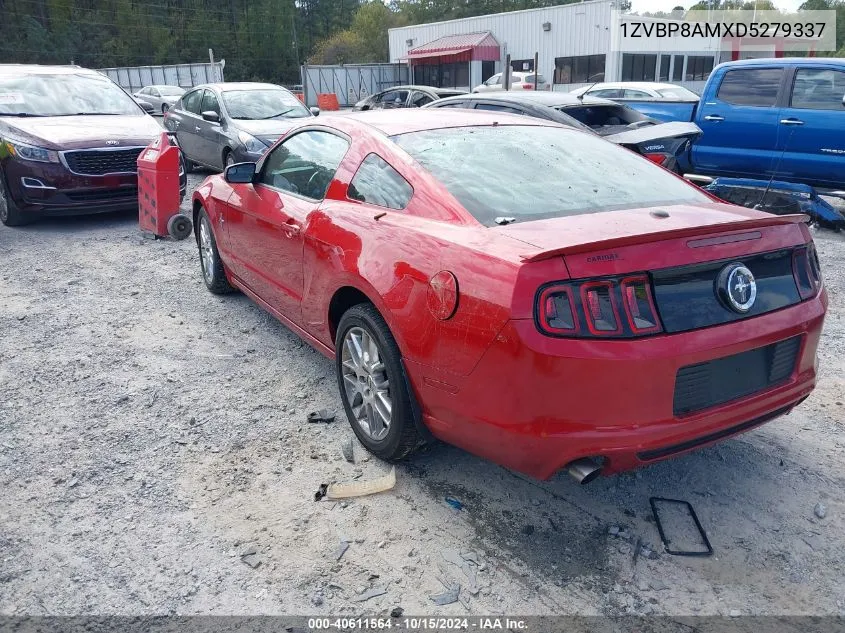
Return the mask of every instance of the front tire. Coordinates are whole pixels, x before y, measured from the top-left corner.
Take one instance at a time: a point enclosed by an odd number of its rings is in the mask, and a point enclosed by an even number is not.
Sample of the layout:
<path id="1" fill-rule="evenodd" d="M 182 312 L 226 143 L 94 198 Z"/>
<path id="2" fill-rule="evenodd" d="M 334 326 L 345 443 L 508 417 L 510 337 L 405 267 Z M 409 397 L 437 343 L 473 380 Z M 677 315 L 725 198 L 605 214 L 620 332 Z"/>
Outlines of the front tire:
<path id="1" fill-rule="evenodd" d="M 215 294 L 227 294 L 233 292 L 234 288 L 230 285 L 226 276 L 224 266 L 220 257 L 215 238 L 211 228 L 211 222 L 205 209 L 200 209 L 198 216 L 197 239 L 204 282 L 209 291 Z"/>
<path id="2" fill-rule="evenodd" d="M 31 215 L 23 213 L 12 199 L 10 193 L 7 189 L 5 183 L 5 174 L 0 170 L 0 221 L 3 225 L 11 227 L 22 226 L 31 223 L 38 218 Z"/>
<path id="3" fill-rule="evenodd" d="M 161 111 L 163 115 L 164 114 L 169 110 L 169 106 L 167 103 L 163 103 L 161 107 Z"/>
<path id="4" fill-rule="evenodd" d="M 359 440 L 371 453 L 384 460 L 395 461 L 403 458 L 423 443 L 415 424 L 411 399 L 401 362 L 401 353 L 384 319 L 371 304 L 358 304 L 349 309 L 341 318 L 336 335 L 336 372 L 342 402 L 352 429 Z"/>

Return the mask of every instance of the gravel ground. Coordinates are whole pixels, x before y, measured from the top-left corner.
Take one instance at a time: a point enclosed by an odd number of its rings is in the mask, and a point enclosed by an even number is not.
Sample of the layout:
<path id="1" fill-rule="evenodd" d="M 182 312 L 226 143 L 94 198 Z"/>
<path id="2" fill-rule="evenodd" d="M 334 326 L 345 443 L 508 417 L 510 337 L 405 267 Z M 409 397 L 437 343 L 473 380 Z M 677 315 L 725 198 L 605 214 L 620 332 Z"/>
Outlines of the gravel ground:
<path id="1" fill-rule="evenodd" d="M 319 483 L 378 477 L 386 468 L 358 447 L 354 465 L 342 458 L 340 444 L 353 437 L 344 417 L 328 425 L 307 424 L 306 413 L 323 407 L 340 411 L 332 364 L 241 295 L 216 297 L 204 290 L 194 243 L 141 240 L 132 215 L 51 220 L 23 229 L 0 228 L 0 385 L 0 614 L 383 614 L 400 605 L 409 614 L 845 614 L 845 263 L 845 236 L 819 231 L 816 236 L 831 302 L 820 353 L 821 373 L 817 390 L 798 410 L 753 432 L 691 455 L 580 487 L 563 474 L 546 483 L 528 480 L 452 447 L 436 445 L 396 467 L 397 485 L 391 492 L 341 503 L 312 501 Z M 681 558 L 663 554 L 647 500 L 652 496 L 686 499 L 694 505 L 716 553 L 710 558 Z M 431 599 L 453 583 L 461 584 L 458 602 L 437 607 Z M 461 511 L 444 502 L 447 496 L 463 502 Z"/>

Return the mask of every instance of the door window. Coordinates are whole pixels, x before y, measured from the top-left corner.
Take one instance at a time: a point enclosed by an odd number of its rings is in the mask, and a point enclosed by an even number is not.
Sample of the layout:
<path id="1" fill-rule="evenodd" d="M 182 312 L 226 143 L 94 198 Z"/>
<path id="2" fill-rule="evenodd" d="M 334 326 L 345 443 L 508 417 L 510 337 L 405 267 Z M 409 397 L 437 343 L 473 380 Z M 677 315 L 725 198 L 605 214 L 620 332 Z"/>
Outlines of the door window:
<path id="1" fill-rule="evenodd" d="M 200 114 L 200 108 L 204 90 L 196 90 L 189 93 L 182 98 L 183 108 L 185 111 L 197 114 Z"/>
<path id="2" fill-rule="evenodd" d="M 612 99 L 617 98 L 621 98 L 623 94 L 623 89 L 600 89 L 598 90 L 593 90 L 587 93 L 588 95 L 596 97 Z"/>
<path id="3" fill-rule="evenodd" d="M 408 96 L 408 91 L 393 90 L 383 94 L 379 101 L 379 102 L 383 108 L 391 108 L 404 107 Z"/>
<path id="4" fill-rule="evenodd" d="M 412 187 L 401 175 L 379 156 L 375 154 L 369 154 L 363 161 L 349 186 L 348 193 L 349 198 L 358 201 L 397 210 L 405 209 L 413 193 Z"/>
<path id="5" fill-rule="evenodd" d="M 500 84 L 502 75 L 500 73 L 490 77 L 486 82 L 485 80 L 484 85 L 491 86 L 498 85 Z"/>
<path id="6" fill-rule="evenodd" d="M 775 105 L 782 75 L 782 68 L 762 68 L 760 69 L 740 69 L 727 71 L 717 92 L 717 98 L 730 104 L 763 107 L 771 107 Z"/>
<path id="7" fill-rule="evenodd" d="M 213 111 L 217 113 L 219 117 L 221 113 L 219 103 L 217 97 L 212 90 L 206 90 L 202 101 L 201 112 Z"/>
<path id="8" fill-rule="evenodd" d="M 276 147 L 268 154 L 258 180 L 265 185 L 315 200 L 323 199 L 337 169 L 349 146 L 346 140 L 328 132 L 309 130 L 297 134 Z"/>
<path id="9" fill-rule="evenodd" d="M 624 89 L 624 98 L 635 99 L 647 99 L 654 98 L 650 94 L 644 91 L 640 90 L 628 89 Z"/>
<path id="10" fill-rule="evenodd" d="M 796 73 L 791 98 L 791 107 L 803 109 L 826 110 L 845 110 L 845 72 L 829 69 L 819 69 L 799 68 Z"/>
<path id="11" fill-rule="evenodd" d="M 158 90 L 154 88 L 149 88 L 148 90 L 148 94 L 155 97 L 159 97 L 162 95 L 160 95 Z"/>
<path id="12" fill-rule="evenodd" d="M 417 91 L 418 92 L 414 92 L 411 101 L 411 107 L 420 107 L 435 100 L 432 97 L 425 93 Z"/>

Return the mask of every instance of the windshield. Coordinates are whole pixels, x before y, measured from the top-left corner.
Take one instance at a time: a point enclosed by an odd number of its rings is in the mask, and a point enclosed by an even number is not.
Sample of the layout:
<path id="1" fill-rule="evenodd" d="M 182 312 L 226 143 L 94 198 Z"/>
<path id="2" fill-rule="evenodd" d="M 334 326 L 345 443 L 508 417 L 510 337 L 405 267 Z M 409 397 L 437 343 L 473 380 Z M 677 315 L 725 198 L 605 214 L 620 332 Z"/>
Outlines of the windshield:
<path id="1" fill-rule="evenodd" d="M 135 115 L 146 116 L 135 101 L 120 88 L 105 76 L 84 74 L 33 74 L 17 76 L 0 76 L 0 115 L 57 116 L 66 116 L 80 114 Z"/>
<path id="2" fill-rule="evenodd" d="M 675 87 L 662 89 L 657 89 L 656 92 L 664 98 L 668 99 L 689 100 L 697 100 L 699 99 L 698 95 L 687 89 L 679 86 Z"/>
<path id="3" fill-rule="evenodd" d="M 180 87 L 170 86 L 159 86 L 157 89 L 162 96 L 181 96 L 186 91 Z"/>
<path id="4" fill-rule="evenodd" d="M 496 218 L 513 218 L 520 222 L 544 218 L 570 216 L 618 209 L 647 207 L 680 203 L 708 203 L 709 198 L 692 186 L 632 152 L 590 134 L 563 128 L 540 126 L 498 126 L 439 129 L 393 136 L 394 141 L 433 174 L 479 222 L 487 226 L 497 225 Z"/>
<path id="5" fill-rule="evenodd" d="M 253 120 L 279 118 L 300 118 L 310 116 L 310 113 L 300 101 L 288 91 L 280 89 L 261 89 L 259 90 L 233 90 L 223 92 L 223 100 L 230 116 L 234 119 L 242 119 Z"/>

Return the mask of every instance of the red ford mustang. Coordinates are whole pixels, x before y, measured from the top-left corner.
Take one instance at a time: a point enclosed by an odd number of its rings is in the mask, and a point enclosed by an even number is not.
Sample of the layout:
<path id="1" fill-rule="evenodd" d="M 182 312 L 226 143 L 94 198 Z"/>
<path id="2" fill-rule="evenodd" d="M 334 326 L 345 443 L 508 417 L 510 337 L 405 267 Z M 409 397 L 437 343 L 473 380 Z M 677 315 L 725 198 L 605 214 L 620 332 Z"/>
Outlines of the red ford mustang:
<path id="1" fill-rule="evenodd" d="M 580 481 L 670 457 L 750 429 L 791 410 L 812 391 L 816 378 L 816 352 L 827 304 L 813 243 L 801 216 L 775 216 L 722 203 L 637 155 L 593 136 L 547 122 L 508 115 L 451 110 L 386 111 L 307 121 L 287 134 L 256 163 L 239 164 L 207 179 L 194 195 L 194 218 L 205 284 L 215 294 L 240 289 L 328 357 L 336 357 L 337 379 L 346 413 L 358 438 L 372 453 L 389 460 L 401 458 L 432 436 L 541 479 L 565 467 Z"/>

